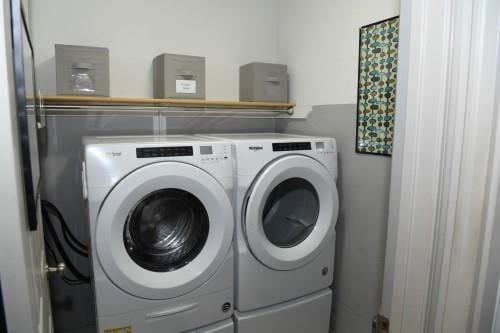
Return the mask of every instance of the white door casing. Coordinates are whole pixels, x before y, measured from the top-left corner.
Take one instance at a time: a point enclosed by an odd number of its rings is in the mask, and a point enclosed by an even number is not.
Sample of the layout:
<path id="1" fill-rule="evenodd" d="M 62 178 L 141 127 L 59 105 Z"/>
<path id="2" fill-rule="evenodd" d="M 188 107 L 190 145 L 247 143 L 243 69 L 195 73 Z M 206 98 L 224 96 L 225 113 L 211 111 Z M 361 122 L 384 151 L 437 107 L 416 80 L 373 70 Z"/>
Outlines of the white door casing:
<path id="1" fill-rule="evenodd" d="M 497 1 L 495 9 L 492 3 L 489 7 L 485 6 L 481 9 L 482 21 L 483 42 L 488 44 L 480 47 L 485 51 L 481 53 L 484 65 L 482 70 L 489 72 L 488 76 L 477 78 L 483 82 L 492 86 L 486 88 L 486 92 L 494 88 L 496 117 L 493 122 L 492 144 L 490 149 L 489 168 L 485 198 L 484 221 L 481 243 L 482 247 L 477 269 L 478 273 L 477 291 L 475 297 L 474 312 L 472 316 L 472 332 L 484 332 L 489 331 L 491 326 L 496 326 L 492 323 L 495 310 L 495 289 L 497 294 L 500 292 L 497 282 L 500 276 L 500 185 L 500 5 Z M 496 75 L 496 84 L 494 84 L 491 75 Z"/>
<path id="2" fill-rule="evenodd" d="M 102 205 L 98 216 L 95 234 L 97 254 L 100 263 L 110 280 L 125 292 L 140 297 L 148 299 L 166 299 L 176 297 L 187 293 L 207 281 L 219 268 L 226 257 L 231 245 L 234 227 L 232 208 L 231 203 L 222 185 L 218 183 L 216 179 L 204 171 L 187 163 L 173 162 L 160 162 L 141 167 L 125 177 L 110 192 Z M 166 188 L 179 189 L 190 193 L 200 200 L 208 213 L 209 221 L 209 230 L 207 239 L 201 251 L 190 263 L 176 270 L 164 272 L 155 272 L 143 268 L 133 261 L 126 250 L 124 240 L 124 227 L 128 216 L 139 201 L 149 194 Z"/>
<path id="3" fill-rule="evenodd" d="M 291 270 L 296 269 L 308 263 L 319 254 L 333 232 L 337 218 L 339 206 L 337 188 L 331 173 L 319 162 L 309 157 L 298 155 L 290 155 L 276 160 L 266 166 L 263 172 L 257 177 L 249 191 L 248 201 L 244 213 L 244 225 L 246 241 L 253 255 L 267 267 L 278 270 Z M 311 184 L 318 194 L 319 206 L 319 214 L 316 222 L 310 234 L 297 245 L 289 247 L 280 247 L 273 244 L 266 236 L 263 225 L 263 211 L 270 194 L 280 183 L 293 178 L 302 178 Z"/>
<path id="4" fill-rule="evenodd" d="M 12 66 L 13 62 L 12 55 L 10 1 L 3 1 L 0 7 L 0 140 L 2 155 L 0 166 L 0 205 L 2 212 L 2 231 L 0 235 L 0 275 L 8 332 L 28 332 L 51 333 L 53 329 L 47 277 L 45 270 L 45 257 L 42 225 L 39 225 L 37 230 L 32 232 L 28 230 L 23 184 L 14 89 L 15 85 Z M 14 3 L 19 6 L 19 1 Z"/>
<path id="5" fill-rule="evenodd" d="M 487 210 L 492 189 L 488 181 L 493 180 L 500 171 L 491 167 L 495 145 L 492 135 L 498 111 L 495 107 L 495 82 L 499 68 L 497 62 L 498 0 L 441 0 L 403 0 L 401 8 L 400 48 L 395 145 L 393 161 L 390 208 L 388 252 L 384 288 L 384 308 L 390 307 L 391 332 L 478 332 L 473 326 L 483 242 L 488 219 Z"/>
<path id="6" fill-rule="evenodd" d="M 500 333 L 500 281 L 499 279 L 498 286 L 499 286 L 497 294 L 494 319 L 493 321 L 491 333 Z"/>

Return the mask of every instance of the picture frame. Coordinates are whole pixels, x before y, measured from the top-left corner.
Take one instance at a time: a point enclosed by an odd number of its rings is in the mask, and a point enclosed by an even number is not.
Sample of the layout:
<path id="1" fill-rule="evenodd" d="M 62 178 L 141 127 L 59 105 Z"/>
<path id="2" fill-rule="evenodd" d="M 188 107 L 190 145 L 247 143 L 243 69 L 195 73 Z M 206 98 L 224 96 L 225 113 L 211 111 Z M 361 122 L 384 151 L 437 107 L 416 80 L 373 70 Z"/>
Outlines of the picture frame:
<path id="1" fill-rule="evenodd" d="M 357 153 L 387 156 L 392 156 L 396 94 L 398 45 L 399 41 L 399 15 L 387 19 L 366 25 L 360 28 L 359 33 L 358 84 L 357 91 L 356 126 L 356 145 L 355 149 Z"/>
<path id="2" fill-rule="evenodd" d="M 41 221 L 40 186 L 41 173 L 39 155 L 39 140 L 40 130 L 43 126 L 40 106 L 41 102 L 37 87 L 34 62 L 34 50 L 25 12 L 21 1 L 11 0 L 11 14 L 12 48 L 16 103 L 16 113 L 19 132 L 19 138 L 21 157 L 24 194 L 28 227 L 30 231 L 36 231 Z"/>

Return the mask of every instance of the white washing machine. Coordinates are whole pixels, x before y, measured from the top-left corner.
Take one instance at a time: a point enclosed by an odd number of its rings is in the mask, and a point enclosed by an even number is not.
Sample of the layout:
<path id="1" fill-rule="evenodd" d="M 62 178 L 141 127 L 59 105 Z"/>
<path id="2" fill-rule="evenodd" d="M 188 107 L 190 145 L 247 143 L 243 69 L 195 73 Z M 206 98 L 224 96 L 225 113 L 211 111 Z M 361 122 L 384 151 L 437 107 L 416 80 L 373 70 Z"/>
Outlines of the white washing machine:
<path id="1" fill-rule="evenodd" d="M 92 256 L 93 278 L 99 333 L 157 333 L 196 332 L 225 333 L 232 332 L 233 284 L 233 251 L 231 250 L 234 226 L 233 212 L 230 198 L 233 190 L 232 158 L 230 143 L 189 136 L 97 137 L 84 139 L 84 159 L 82 171 L 84 195 L 88 200 Z"/>
<path id="2" fill-rule="evenodd" d="M 333 278 L 335 238 L 335 228 L 339 207 L 336 183 L 337 175 L 337 153 L 335 140 L 330 138 L 320 138 L 271 133 L 267 134 L 217 134 L 205 136 L 232 141 L 234 154 L 237 188 L 234 199 L 236 228 L 235 247 L 235 323 L 237 332 L 305 332 L 302 328 L 307 327 L 309 332 L 328 332 L 332 295 L 330 288 Z"/>

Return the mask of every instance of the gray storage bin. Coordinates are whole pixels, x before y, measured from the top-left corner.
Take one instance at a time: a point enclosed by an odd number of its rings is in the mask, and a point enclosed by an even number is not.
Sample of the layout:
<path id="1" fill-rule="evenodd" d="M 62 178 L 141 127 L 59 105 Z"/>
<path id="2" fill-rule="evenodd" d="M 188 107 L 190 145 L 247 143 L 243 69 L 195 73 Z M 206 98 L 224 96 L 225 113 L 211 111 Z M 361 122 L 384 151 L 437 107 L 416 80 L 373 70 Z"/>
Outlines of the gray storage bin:
<path id="1" fill-rule="evenodd" d="M 153 72 L 154 98 L 160 98 L 203 99 L 205 99 L 205 57 L 171 54 L 161 54 L 154 58 L 153 63 Z"/>
<path id="2" fill-rule="evenodd" d="M 109 96 L 110 92 L 109 75 L 109 52 L 107 48 L 97 47 L 66 45 L 56 44 L 55 49 L 56 75 L 56 89 L 58 95 L 80 95 Z"/>
<path id="3" fill-rule="evenodd" d="M 264 63 L 255 62 L 244 65 L 240 67 L 240 101 L 253 101 L 276 102 L 288 102 L 288 80 L 287 65 Z"/>

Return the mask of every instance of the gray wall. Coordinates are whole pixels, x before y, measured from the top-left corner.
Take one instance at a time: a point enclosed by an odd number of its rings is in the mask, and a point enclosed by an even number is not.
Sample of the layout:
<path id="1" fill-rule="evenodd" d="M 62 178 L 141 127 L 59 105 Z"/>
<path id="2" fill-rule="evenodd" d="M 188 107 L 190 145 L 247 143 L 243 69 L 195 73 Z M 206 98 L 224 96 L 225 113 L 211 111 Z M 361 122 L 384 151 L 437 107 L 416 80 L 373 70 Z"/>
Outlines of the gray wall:
<path id="1" fill-rule="evenodd" d="M 42 172 L 43 182 L 42 197 L 56 205 L 60 210 L 77 237 L 87 243 L 89 238 L 86 211 L 82 193 L 82 188 L 80 171 L 81 167 L 80 150 L 82 135 L 99 135 L 152 134 L 154 115 L 150 113 L 146 115 L 127 116 L 123 115 L 103 116 L 51 116 L 47 118 L 46 146 L 42 154 Z M 51 276 L 50 281 L 52 303 L 56 332 L 95 332 L 95 313 L 92 290 L 89 285 L 67 286 L 58 276 Z M 89 275 L 89 261 L 73 254 L 72 259 L 83 272 Z"/>
<path id="2" fill-rule="evenodd" d="M 82 136 L 104 135 L 141 135 L 158 134 L 226 132 L 259 131 L 275 131 L 275 119 L 242 119 L 230 116 L 222 118 L 213 117 L 207 118 L 170 118 L 149 112 L 126 114 L 75 115 L 69 112 L 61 115 L 49 115 L 47 119 L 47 128 L 44 139 L 46 145 L 42 152 L 43 199 L 49 200 L 57 206 L 78 238 L 84 240 L 88 243 L 88 233 L 86 209 L 82 194 L 80 167 L 81 140 Z M 51 276 L 50 283 L 56 332 L 87 333 L 95 332 L 95 311 L 92 291 L 89 285 L 67 286 L 58 276 Z M 88 261 L 74 254 L 72 258 L 79 268 L 88 274 L 89 270 Z"/>
<path id="3" fill-rule="evenodd" d="M 354 153 L 355 137 L 355 105 L 316 106 L 307 119 L 241 119 L 237 117 L 209 118 L 188 117 L 182 118 L 169 118 L 152 113 L 93 115 L 75 115 L 71 114 L 49 115 L 46 140 L 48 144 L 43 152 L 42 163 L 44 181 L 43 188 L 44 198 L 58 205 L 74 232 L 82 239 L 88 239 L 86 216 L 81 190 L 79 155 L 81 136 L 88 135 L 154 134 L 160 134 L 226 132 L 249 132 L 278 131 L 311 135 L 336 137 L 339 151 L 339 170 L 340 214 L 337 226 L 337 237 L 334 291 L 333 325 L 337 333 L 371 333 L 371 319 L 378 311 L 380 304 L 384 260 L 390 168 L 390 158 L 371 155 L 363 155 Z M 86 285 L 69 287 L 53 276 L 51 282 L 53 297 L 55 322 L 59 332 L 94 332 L 94 312 L 92 290 Z M 79 258 L 74 258 L 83 270 L 88 270 L 87 263 Z"/>
<path id="4" fill-rule="evenodd" d="M 281 119 L 277 121 L 277 128 L 279 132 L 335 137 L 338 146 L 340 211 L 337 226 L 337 239 L 335 260 L 334 293 L 334 304 L 332 314 L 332 325 L 336 333 L 370 333 L 372 317 L 377 314 L 380 306 L 382 290 L 387 226 L 388 205 L 391 159 L 387 157 L 355 153 L 356 106 L 349 104 L 345 105 L 331 105 L 314 107 L 307 120 L 297 119 Z"/>

